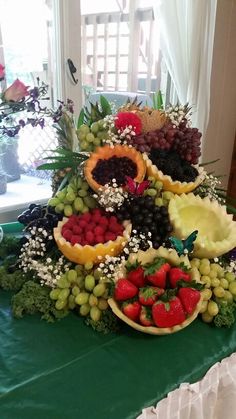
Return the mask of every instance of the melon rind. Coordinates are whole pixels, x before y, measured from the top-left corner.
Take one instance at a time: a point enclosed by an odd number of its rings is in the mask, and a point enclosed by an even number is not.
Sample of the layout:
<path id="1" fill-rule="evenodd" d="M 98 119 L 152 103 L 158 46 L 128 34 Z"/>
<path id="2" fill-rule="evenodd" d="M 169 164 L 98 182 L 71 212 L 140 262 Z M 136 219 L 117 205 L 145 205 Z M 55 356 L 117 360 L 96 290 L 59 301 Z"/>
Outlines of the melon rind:
<path id="1" fill-rule="evenodd" d="M 77 244 L 73 245 L 63 237 L 61 231 L 64 224 L 68 221 L 68 217 L 64 217 L 53 230 L 54 238 L 61 253 L 69 260 L 75 263 L 84 265 L 85 263 L 90 262 L 96 264 L 100 263 L 104 261 L 106 256 L 115 256 L 119 255 L 122 251 L 128 240 L 130 236 L 132 225 L 128 222 L 123 223 L 125 229 L 122 236 L 118 236 L 115 241 L 109 241 L 105 243 L 100 243 L 94 246 L 87 245 L 83 246 Z"/>
<path id="2" fill-rule="evenodd" d="M 168 208 L 170 220 L 173 226 L 174 230 L 172 234 L 180 239 L 186 239 L 194 230 L 198 230 L 198 234 L 194 244 L 193 257 L 206 258 L 211 259 L 223 255 L 236 247 L 236 222 L 233 221 L 233 217 L 231 214 L 227 214 L 226 207 L 221 205 L 216 201 L 211 201 L 208 197 L 202 198 L 191 193 L 189 194 L 176 195 L 170 200 Z"/>
<path id="3" fill-rule="evenodd" d="M 135 148 L 124 145 L 116 145 L 112 147 L 108 145 L 96 148 L 95 152 L 91 153 L 89 159 L 85 161 L 84 174 L 86 179 L 91 188 L 95 191 L 106 188 L 105 186 L 99 184 L 93 179 L 92 174 L 93 169 L 95 168 L 99 159 L 108 159 L 114 156 L 119 157 L 126 157 L 131 159 L 137 166 L 137 175 L 134 179 L 135 182 L 141 183 L 145 177 L 146 169 L 146 165 L 143 158 L 141 153 L 136 150 Z"/>
<path id="4" fill-rule="evenodd" d="M 187 182 L 173 181 L 171 177 L 168 175 L 163 174 L 163 172 L 159 170 L 158 169 L 151 161 L 146 153 L 143 153 L 143 157 L 146 164 L 146 167 L 147 175 L 153 177 L 157 180 L 162 182 L 163 184 L 163 190 L 172 192 L 176 194 L 188 193 L 192 191 L 198 187 L 203 181 L 205 178 L 206 173 L 205 172 L 203 168 L 204 167 L 195 167 L 198 171 L 199 175 L 197 177 L 194 182 Z"/>

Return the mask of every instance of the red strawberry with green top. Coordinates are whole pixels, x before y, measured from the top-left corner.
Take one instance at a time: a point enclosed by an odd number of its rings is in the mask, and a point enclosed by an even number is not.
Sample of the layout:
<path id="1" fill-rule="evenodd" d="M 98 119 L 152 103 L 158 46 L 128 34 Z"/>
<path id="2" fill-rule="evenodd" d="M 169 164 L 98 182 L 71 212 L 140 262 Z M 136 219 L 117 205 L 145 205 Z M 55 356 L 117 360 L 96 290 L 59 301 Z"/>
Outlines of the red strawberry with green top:
<path id="1" fill-rule="evenodd" d="M 138 288 L 133 284 L 125 278 L 119 278 L 115 285 L 114 292 L 114 296 L 115 300 L 120 301 L 126 300 L 135 297 L 138 293 Z"/>
<path id="2" fill-rule="evenodd" d="M 185 319 L 185 315 L 183 307 L 181 302 L 179 298 L 175 296 L 176 297 L 169 298 L 171 299 L 167 302 L 162 301 L 158 300 L 152 307 L 152 315 L 154 322 L 156 326 L 161 328 L 168 327 L 173 327 L 173 326 L 181 324 Z"/>
<path id="3" fill-rule="evenodd" d="M 137 268 L 129 272 L 126 278 L 135 285 L 139 288 L 144 287 L 145 283 L 146 283 L 144 275 L 144 268 L 140 266 L 137 267 Z"/>
<path id="4" fill-rule="evenodd" d="M 145 270 L 146 279 L 153 285 L 161 288 L 165 288 L 166 286 L 166 279 L 167 273 L 170 269 L 171 268 L 169 262 L 168 264 L 164 258 L 156 258 L 153 263 L 148 266 Z"/>
<path id="5" fill-rule="evenodd" d="M 184 288 L 180 288 L 178 292 L 178 297 L 179 297 L 181 301 L 185 311 L 189 314 L 192 314 L 196 307 L 200 299 L 201 295 L 199 291 L 193 288 L 183 287 Z"/>
<path id="6" fill-rule="evenodd" d="M 151 308 L 146 306 L 142 306 L 139 318 L 139 322 L 144 326 L 151 326 L 155 323 L 153 323 L 152 314 Z"/>
<path id="7" fill-rule="evenodd" d="M 158 297 L 164 293 L 164 289 L 156 287 L 148 286 L 149 287 L 140 288 L 139 293 L 139 300 L 142 305 L 146 306 L 150 306 L 154 304 L 154 303 L 158 298 Z"/>
<path id="8" fill-rule="evenodd" d="M 170 284 L 171 288 L 176 288 L 178 284 L 176 283 L 181 280 L 188 282 L 191 281 L 191 277 L 189 273 L 187 271 L 186 273 L 186 268 L 182 267 L 175 267 L 171 268 L 169 272 L 169 276 Z"/>
<path id="9" fill-rule="evenodd" d="M 129 302 L 128 300 L 127 302 L 125 301 L 122 305 L 121 310 L 122 308 L 122 311 L 127 317 L 136 322 L 139 318 L 139 317 L 141 310 L 141 304 L 137 301 Z"/>

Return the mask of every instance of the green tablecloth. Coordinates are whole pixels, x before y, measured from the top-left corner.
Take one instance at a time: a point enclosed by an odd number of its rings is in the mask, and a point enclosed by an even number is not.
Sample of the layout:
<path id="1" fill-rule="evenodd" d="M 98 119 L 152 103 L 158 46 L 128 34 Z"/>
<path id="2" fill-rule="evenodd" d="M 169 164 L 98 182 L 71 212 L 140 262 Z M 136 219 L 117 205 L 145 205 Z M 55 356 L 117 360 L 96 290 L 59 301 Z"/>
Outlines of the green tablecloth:
<path id="1" fill-rule="evenodd" d="M 119 334 L 102 335 L 85 326 L 82 319 L 73 314 L 66 318 L 53 324 L 48 324 L 35 316 L 28 316 L 20 320 L 12 319 L 10 307 L 10 294 L 0 291 L 0 419 L 135 419 L 143 408 L 154 405 L 170 391 L 178 387 L 181 382 L 194 382 L 200 379 L 212 365 L 236 350 L 236 328 L 220 330 L 205 324 L 198 320 L 182 331 L 169 336 L 156 337 L 142 334 L 131 329 L 125 325 Z"/>

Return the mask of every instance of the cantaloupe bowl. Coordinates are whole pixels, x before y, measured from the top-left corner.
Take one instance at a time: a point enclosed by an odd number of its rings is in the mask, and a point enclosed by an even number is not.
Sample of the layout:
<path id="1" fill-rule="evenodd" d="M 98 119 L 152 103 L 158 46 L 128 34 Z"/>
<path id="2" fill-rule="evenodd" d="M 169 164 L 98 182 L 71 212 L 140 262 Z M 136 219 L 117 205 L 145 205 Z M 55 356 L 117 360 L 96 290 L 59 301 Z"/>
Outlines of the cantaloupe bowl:
<path id="1" fill-rule="evenodd" d="M 221 205 L 216 201 L 211 201 L 208 197 L 202 198 L 191 193 L 189 194 L 176 195 L 170 200 L 168 209 L 170 220 L 174 228 L 173 235 L 181 239 L 186 239 L 194 230 L 198 230 L 198 234 L 194 244 L 193 256 L 200 258 L 214 258 L 224 254 L 236 247 L 236 222 L 233 221 L 233 217 L 231 214 L 227 214 L 226 207 Z"/>
<path id="2" fill-rule="evenodd" d="M 157 180 L 162 182 L 163 186 L 163 190 L 172 192 L 176 194 L 188 193 L 192 191 L 198 187 L 203 181 L 205 177 L 205 173 L 203 168 L 199 167 L 197 168 L 198 172 L 199 173 L 194 182 L 185 182 L 175 181 L 168 175 L 163 174 L 162 170 L 158 170 L 157 166 L 153 164 L 151 160 L 146 153 L 143 153 L 143 158 L 146 164 L 146 167 L 147 175 L 153 177 Z"/>
<path id="3" fill-rule="evenodd" d="M 68 218 L 64 217 L 63 220 L 58 223 L 57 227 L 55 227 L 53 232 L 55 240 L 59 249 L 64 256 L 69 260 L 75 263 L 81 264 L 83 265 L 88 262 L 92 262 L 94 264 L 100 263 L 104 261 L 106 255 L 111 256 L 116 256 L 120 254 L 125 246 L 130 236 L 132 226 L 130 222 L 126 221 L 123 223 L 124 229 L 122 236 L 117 236 L 116 240 L 112 241 L 111 240 L 105 243 L 99 243 L 93 246 L 89 245 L 82 246 L 78 243 L 73 245 L 62 236 L 62 228 L 64 224 L 68 221 Z"/>
<path id="4" fill-rule="evenodd" d="M 92 172 L 96 166 L 99 160 L 107 160 L 115 156 L 119 158 L 126 157 L 132 160 L 136 164 L 137 168 L 137 175 L 134 179 L 135 182 L 141 183 L 145 176 L 146 170 L 146 166 L 141 153 L 136 150 L 135 148 L 124 145 L 116 145 L 113 147 L 108 145 L 96 148 L 96 151 L 92 153 L 88 159 L 85 163 L 84 172 L 85 177 L 88 183 L 93 190 L 97 192 L 99 188 L 100 190 L 104 188 L 104 185 L 100 185 L 93 177 Z"/>

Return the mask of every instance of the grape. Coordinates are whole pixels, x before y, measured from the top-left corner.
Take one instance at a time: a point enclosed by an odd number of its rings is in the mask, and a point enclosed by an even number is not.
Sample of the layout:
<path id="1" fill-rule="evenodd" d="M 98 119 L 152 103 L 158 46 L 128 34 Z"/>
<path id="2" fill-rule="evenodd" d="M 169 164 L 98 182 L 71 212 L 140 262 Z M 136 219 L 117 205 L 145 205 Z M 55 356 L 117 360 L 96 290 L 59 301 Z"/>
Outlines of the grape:
<path id="1" fill-rule="evenodd" d="M 223 300 L 227 302 L 228 303 L 232 303 L 233 301 L 233 296 L 231 292 L 227 290 L 225 290 L 225 293 L 223 297 Z"/>
<path id="2" fill-rule="evenodd" d="M 66 275 L 67 279 L 70 283 L 75 282 L 77 278 L 77 274 L 76 270 L 72 269 L 70 269 L 67 273 Z"/>
<path id="3" fill-rule="evenodd" d="M 76 298 L 72 295 L 70 295 L 68 299 L 68 305 L 69 309 L 73 310 L 76 306 L 75 299 Z"/>
<path id="4" fill-rule="evenodd" d="M 70 287 L 70 283 L 69 282 L 66 278 L 66 277 L 62 275 L 59 279 L 58 278 L 57 285 L 58 287 L 63 289 L 64 288 L 68 288 Z"/>
<path id="5" fill-rule="evenodd" d="M 203 275 L 209 275 L 210 271 L 210 266 L 206 264 L 202 264 L 202 262 L 199 267 L 199 272 Z"/>
<path id="6" fill-rule="evenodd" d="M 236 280 L 236 276 L 231 272 L 226 272 L 225 275 L 225 279 L 227 279 L 228 283 L 229 283 Z"/>
<path id="7" fill-rule="evenodd" d="M 73 213 L 73 211 L 72 206 L 67 204 L 68 205 L 65 205 L 64 209 L 64 213 L 66 217 L 70 217 Z"/>
<path id="8" fill-rule="evenodd" d="M 67 288 L 63 289 L 62 289 L 58 297 L 58 299 L 63 300 L 63 301 L 67 299 L 70 293 L 70 290 Z"/>
<path id="9" fill-rule="evenodd" d="M 79 311 L 82 316 L 87 316 L 89 313 L 91 308 L 89 304 L 87 302 L 86 304 L 82 304 L 80 307 L 80 310 Z"/>
<path id="10" fill-rule="evenodd" d="M 60 288 L 56 288 L 52 290 L 51 290 L 50 294 L 50 298 L 53 300 L 57 300 L 61 291 L 61 290 Z"/>
<path id="11" fill-rule="evenodd" d="M 216 287 L 220 286 L 220 280 L 217 278 L 213 278 L 211 281 L 211 285 L 212 287 Z"/>
<path id="12" fill-rule="evenodd" d="M 79 287 L 75 285 L 74 287 L 73 285 L 72 292 L 73 296 L 77 297 L 76 296 L 80 293 L 80 288 Z"/>
<path id="13" fill-rule="evenodd" d="M 220 281 L 220 286 L 224 288 L 222 289 L 226 289 L 225 290 L 229 288 L 229 284 L 226 278 L 221 278 Z"/>
<path id="14" fill-rule="evenodd" d="M 92 123 L 92 124 L 90 128 L 92 133 L 95 134 L 99 131 L 99 127 L 100 128 L 98 123 L 96 122 Z"/>
<path id="15" fill-rule="evenodd" d="M 93 267 L 93 262 L 87 262 L 84 264 L 84 268 L 86 271 L 90 271 Z"/>
<path id="16" fill-rule="evenodd" d="M 107 300 L 103 298 L 99 298 L 98 303 L 98 308 L 101 310 L 106 310 L 108 308 L 108 304 Z"/>
<path id="17" fill-rule="evenodd" d="M 224 297 L 225 293 L 225 291 L 223 287 L 222 286 L 218 286 L 214 288 L 213 291 L 213 292 L 216 297 L 220 297 L 218 298 Z"/>
<path id="18" fill-rule="evenodd" d="M 88 302 L 89 298 L 89 294 L 86 292 L 81 292 L 76 296 L 75 300 L 76 304 L 80 305 L 85 304 Z"/>
<path id="19" fill-rule="evenodd" d="M 98 303 L 98 299 L 95 295 L 91 294 L 90 293 L 89 300 L 89 304 L 91 307 L 97 305 Z"/>
<path id="20" fill-rule="evenodd" d="M 83 125 L 78 129 L 77 133 L 79 141 L 80 150 L 83 151 L 94 151 L 96 147 L 101 145 L 101 140 L 103 140 L 107 138 L 107 128 L 105 128 L 104 120 L 99 121 L 95 122 L 91 125 L 91 127 L 86 126 L 88 125 Z"/>
<path id="21" fill-rule="evenodd" d="M 236 281 L 233 281 L 229 283 L 229 290 L 234 297 L 236 296 Z"/>
<path id="22" fill-rule="evenodd" d="M 60 299 L 56 301 L 55 306 L 57 310 L 61 310 L 66 307 L 67 303 L 67 301 L 65 300 Z"/>
<path id="23" fill-rule="evenodd" d="M 95 285 L 95 278 L 91 275 L 87 275 L 85 278 L 85 289 L 89 291 L 92 291 L 94 289 Z"/>
<path id="24" fill-rule="evenodd" d="M 211 300 L 208 302 L 207 311 L 210 316 L 216 316 L 218 314 L 219 310 L 218 306 L 216 302 L 212 300 Z"/>
<path id="25" fill-rule="evenodd" d="M 93 294 L 97 297 L 101 297 L 104 293 L 106 290 L 106 285 L 104 283 L 100 283 L 96 285 L 93 290 Z"/>
<path id="26" fill-rule="evenodd" d="M 209 289 L 203 289 L 205 290 L 201 291 L 202 297 L 203 295 L 203 300 L 208 300 L 210 299 L 212 295 L 212 291 Z"/>
<path id="27" fill-rule="evenodd" d="M 98 307 L 94 306 L 92 308 L 91 306 L 90 312 L 90 316 L 92 320 L 96 322 L 100 320 L 101 315 L 101 311 Z"/>
<path id="28" fill-rule="evenodd" d="M 202 313 L 206 312 L 208 304 L 208 301 L 202 301 L 201 307 L 199 311 L 201 313 Z"/>
<path id="29" fill-rule="evenodd" d="M 209 311 L 206 311 L 202 313 L 202 320 L 206 323 L 211 323 L 213 320 L 214 316 L 212 316 L 207 312 Z"/>

